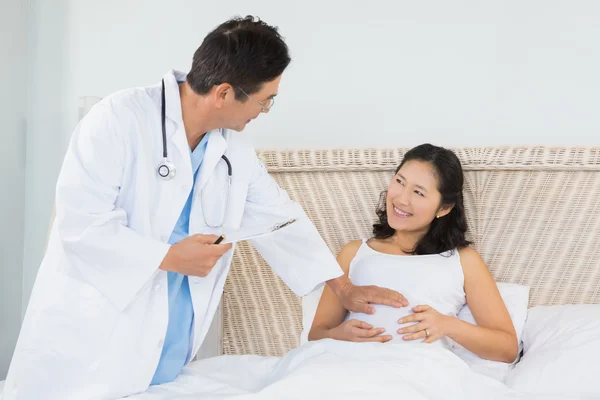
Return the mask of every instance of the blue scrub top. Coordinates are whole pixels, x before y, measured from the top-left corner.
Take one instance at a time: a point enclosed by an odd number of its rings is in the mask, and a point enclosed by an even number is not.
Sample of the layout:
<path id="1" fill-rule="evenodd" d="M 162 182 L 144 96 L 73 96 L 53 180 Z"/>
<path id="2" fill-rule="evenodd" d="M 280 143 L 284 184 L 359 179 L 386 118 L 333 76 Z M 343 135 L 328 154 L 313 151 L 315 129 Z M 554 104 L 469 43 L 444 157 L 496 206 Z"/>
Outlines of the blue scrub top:
<path id="1" fill-rule="evenodd" d="M 188 279 L 185 275 L 173 272 L 168 272 L 168 300 L 169 318 L 167 332 L 159 363 L 152 380 L 151 385 L 157 385 L 173 381 L 185 365 L 189 362 L 188 358 L 192 341 L 192 334 L 194 314 Z M 169 244 L 172 245 L 189 236 L 189 220 L 194 189 L 193 186 L 187 200 L 169 240 Z M 206 133 L 194 151 L 190 153 L 195 184 L 197 173 L 205 155 L 208 135 Z"/>

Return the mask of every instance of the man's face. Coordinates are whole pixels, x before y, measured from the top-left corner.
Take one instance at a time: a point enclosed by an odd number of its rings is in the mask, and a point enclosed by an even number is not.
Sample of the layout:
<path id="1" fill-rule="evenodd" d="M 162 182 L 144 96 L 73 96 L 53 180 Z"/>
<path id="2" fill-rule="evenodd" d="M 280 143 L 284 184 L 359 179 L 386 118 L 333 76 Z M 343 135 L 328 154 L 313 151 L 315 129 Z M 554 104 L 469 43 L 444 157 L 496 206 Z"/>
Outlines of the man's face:
<path id="1" fill-rule="evenodd" d="M 234 130 L 239 132 L 243 130 L 250 121 L 256 118 L 262 113 L 268 112 L 274 101 L 275 97 L 278 93 L 279 84 L 281 80 L 281 75 L 274 80 L 263 84 L 259 91 L 252 94 L 242 94 L 241 100 L 236 100 L 232 90 L 225 102 L 224 112 L 224 127 L 230 129 Z"/>

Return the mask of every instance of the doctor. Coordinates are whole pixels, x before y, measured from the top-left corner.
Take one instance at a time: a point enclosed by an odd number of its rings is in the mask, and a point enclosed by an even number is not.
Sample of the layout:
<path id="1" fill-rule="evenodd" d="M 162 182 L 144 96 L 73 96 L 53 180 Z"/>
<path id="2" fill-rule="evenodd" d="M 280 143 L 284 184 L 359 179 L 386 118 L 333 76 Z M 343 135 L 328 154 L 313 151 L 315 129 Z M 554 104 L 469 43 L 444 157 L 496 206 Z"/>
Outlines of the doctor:
<path id="1" fill-rule="evenodd" d="M 297 296 L 305 295 L 326 281 L 348 310 L 371 312 L 370 302 L 399 307 L 408 304 L 400 294 L 376 287 L 360 287 L 352 285 L 299 205 L 291 201 L 270 177 L 245 139 L 240 133 L 251 120 L 272 109 L 282 74 L 290 62 L 287 48 L 276 29 L 250 17 L 225 22 L 208 35 L 194 55 L 191 71 L 187 75 L 171 70 L 154 86 L 125 90 L 112 95 L 97 104 L 79 124 L 71 140 L 56 187 L 56 215 L 47 250 L 36 281 L 5 386 L 4 400 L 113 399 L 144 391 L 150 386 L 172 381 L 198 351 L 216 311 L 234 252 L 231 244 L 213 244 L 221 232 L 247 226 L 296 217 L 299 221 L 273 235 L 251 242 Z"/>

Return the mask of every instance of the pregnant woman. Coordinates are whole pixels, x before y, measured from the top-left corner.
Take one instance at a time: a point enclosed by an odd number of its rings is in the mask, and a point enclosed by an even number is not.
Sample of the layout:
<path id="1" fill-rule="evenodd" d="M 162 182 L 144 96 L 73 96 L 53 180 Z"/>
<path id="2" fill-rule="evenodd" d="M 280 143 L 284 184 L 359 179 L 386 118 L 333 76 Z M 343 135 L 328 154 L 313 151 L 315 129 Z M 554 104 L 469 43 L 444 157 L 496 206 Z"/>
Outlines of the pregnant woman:
<path id="1" fill-rule="evenodd" d="M 309 336 L 309 341 L 327 338 L 346 341 L 399 343 L 415 346 L 427 344 L 449 348 L 448 337 L 478 356 L 491 360 L 512 363 L 518 355 L 518 345 L 514 327 L 493 278 L 479 255 L 465 238 L 467 226 L 463 201 L 463 172 L 459 159 L 452 151 L 425 143 L 407 152 L 384 194 L 382 205 L 377 211 L 378 221 L 374 226 L 372 238 L 353 241 L 344 246 L 338 256 L 338 262 L 355 285 L 375 285 L 390 288 L 403 294 L 409 302 L 408 306 L 401 309 L 375 305 L 375 314 L 349 313 L 330 289 L 324 289 Z M 469 307 L 478 325 L 470 324 L 457 318 L 458 312 L 466 303 Z"/>

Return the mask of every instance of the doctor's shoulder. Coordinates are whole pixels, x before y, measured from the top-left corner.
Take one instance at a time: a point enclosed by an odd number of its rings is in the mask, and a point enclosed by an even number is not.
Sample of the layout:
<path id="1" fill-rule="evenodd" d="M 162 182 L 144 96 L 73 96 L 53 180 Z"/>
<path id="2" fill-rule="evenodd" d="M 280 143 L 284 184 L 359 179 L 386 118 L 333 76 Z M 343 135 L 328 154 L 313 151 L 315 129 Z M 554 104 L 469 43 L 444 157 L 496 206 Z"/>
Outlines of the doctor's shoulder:
<path id="1" fill-rule="evenodd" d="M 88 166 L 95 165 L 99 168 L 110 168 L 116 175 L 120 174 L 139 159 L 136 155 L 143 148 L 151 148 L 153 144 L 150 138 L 153 134 L 157 137 L 160 130 L 160 120 L 154 123 L 158 128 L 152 126 L 151 121 L 156 121 L 156 116 L 160 117 L 160 112 L 154 111 L 144 112 L 140 105 L 146 104 L 146 108 L 152 107 L 152 102 L 148 95 L 137 89 L 130 89 L 116 92 L 102 99 L 91 107 L 87 114 L 83 117 L 74 130 L 65 157 L 65 161 L 72 160 L 76 163 L 81 162 Z M 141 147 L 141 143 L 146 143 Z"/>
<path id="2" fill-rule="evenodd" d="M 160 112 L 159 96 L 160 95 L 158 87 L 140 87 L 138 88 L 123 89 L 112 94 L 106 98 L 107 105 L 116 116 L 124 122 L 141 121 L 151 119 L 154 125 L 160 124 L 160 120 L 156 120 L 155 116 L 159 116 Z"/>
<path id="3" fill-rule="evenodd" d="M 90 120 L 97 122 L 103 122 L 103 125 L 110 123 L 114 124 L 120 121 L 125 121 L 136 116 L 142 116 L 148 112 L 150 107 L 156 109 L 157 105 L 153 105 L 151 97 L 141 88 L 119 90 L 105 97 L 91 107 L 87 114 L 79 122 L 84 123 Z M 156 112 L 155 109 L 150 112 Z"/>
<path id="4" fill-rule="evenodd" d="M 76 130 L 76 135 L 80 130 L 86 135 L 91 135 L 99 137 L 108 136 L 112 139 L 125 144 L 130 141 L 132 136 L 139 132 L 148 121 L 155 120 L 154 116 L 159 114 L 158 106 L 152 101 L 152 99 L 143 88 L 133 88 L 118 91 L 106 96 L 93 106 L 80 122 Z"/>

